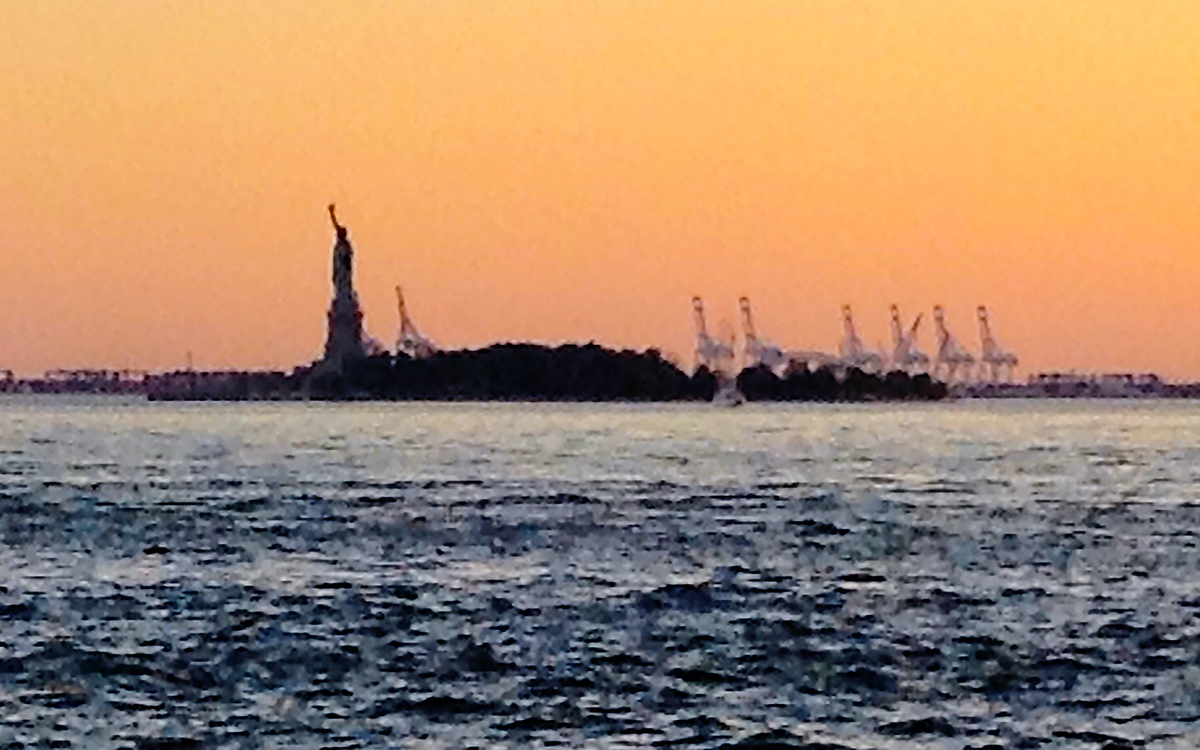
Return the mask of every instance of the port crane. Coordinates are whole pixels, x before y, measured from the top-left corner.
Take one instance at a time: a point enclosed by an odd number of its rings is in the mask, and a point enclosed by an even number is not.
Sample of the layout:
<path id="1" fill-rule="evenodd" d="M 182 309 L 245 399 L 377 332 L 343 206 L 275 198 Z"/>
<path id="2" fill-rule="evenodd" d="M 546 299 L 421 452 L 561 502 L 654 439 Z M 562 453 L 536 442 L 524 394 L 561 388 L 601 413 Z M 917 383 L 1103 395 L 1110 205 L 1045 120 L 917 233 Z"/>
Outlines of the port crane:
<path id="1" fill-rule="evenodd" d="M 918 314 L 907 331 L 903 328 L 899 307 L 893 303 L 890 307 L 893 347 L 891 355 L 891 364 L 892 368 L 910 373 L 924 372 L 928 367 L 930 359 L 928 355 L 923 352 L 917 347 L 916 339 L 922 315 Z"/>
<path id="2" fill-rule="evenodd" d="M 1015 354 L 1003 348 L 995 339 L 990 328 L 987 308 L 981 304 L 977 309 L 977 314 L 981 344 L 981 350 L 980 375 L 992 382 L 1004 381 L 1010 382 L 1019 360 Z"/>
<path id="3" fill-rule="evenodd" d="M 400 286 L 395 286 L 398 306 L 399 328 L 396 347 L 398 354 L 403 354 L 415 359 L 427 358 L 438 351 L 437 347 L 432 340 L 421 334 L 407 313 L 404 297 Z"/>
<path id="4" fill-rule="evenodd" d="M 883 364 L 883 358 L 877 353 L 866 348 L 856 330 L 850 305 L 846 304 L 842 306 L 843 328 L 843 337 L 839 347 L 839 353 L 841 358 L 840 365 L 849 368 L 853 367 L 872 372 L 880 370 Z"/>
<path id="5" fill-rule="evenodd" d="M 969 376 L 975 361 L 974 357 L 961 345 L 948 329 L 945 319 L 945 313 L 942 306 L 938 305 L 933 308 L 933 313 L 938 342 L 938 348 L 934 361 L 932 374 L 936 377 L 941 373 L 945 372 L 945 382 L 950 383 L 955 382 L 955 376 L 961 371 L 965 378 Z"/>
<path id="6" fill-rule="evenodd" d="M 744 347 L 743 354 L 745 367 L 765 366 L 773 370 L 785 366 L 788 362 L 788 357 L 782 349 L 773 343 L 759 338 L 755 329 L 750 301 L 747 296 L 739 297 L 739 303 L 744 341 Z"/>
<path id="7" fill-rule="evenodd" d="M 715 337 L 708 332 L 703 302 L 699 296 L 694 296 L 692 301 L 696 340 L 695 359 L 697 368 L 704 367 L 713 373 L 728 375 L 732 367 L 732 362 L 735 356 L 732 345 Z"/>

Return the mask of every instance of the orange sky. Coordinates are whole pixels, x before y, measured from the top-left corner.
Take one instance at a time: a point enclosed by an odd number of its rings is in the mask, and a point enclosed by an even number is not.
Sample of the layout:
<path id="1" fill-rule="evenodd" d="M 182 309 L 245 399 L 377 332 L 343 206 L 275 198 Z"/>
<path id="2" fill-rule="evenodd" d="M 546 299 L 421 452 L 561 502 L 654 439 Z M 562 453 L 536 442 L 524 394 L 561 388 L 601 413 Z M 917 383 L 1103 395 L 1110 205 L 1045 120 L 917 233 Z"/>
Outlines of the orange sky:
<path id="1" fill-rule="evenodd" d="M 736 321 L 736 296 L 751 296 L 762 334 L 794 348 L 836 347 L 841 303 L 851 302 L 868 344 L 887 340 L 887 304 L 898 302 L 907 317 L 941 302 L 960 339 L 977 350 L 973 306 L 988 303 L 998 338 L 1021 355 L 1024 369 L 1154 370 L 1177 377 L 1200 378 L 1200 10 L 1195 0 L 889 0 L 494 2 L 463 0 L 388 2 L 49 0 L 0 3 L 0 367 L 30 373 L 51 367 L 179 367 L 191 351 L 197 367 L 287 367 L 318 356 L 323 342 L 332 235 L 323 207 L 333 199 L 357 249 L 357 282 L 370 332 L 388 343 L 396 336 L 392 286 L 402 282 L 418 324 L 443 346 L 479 345 L 505 339 L 597 341 L 616 346 L 657 346 L 691 360 L 690 296 L 704 295 L 712 318 Z"/>

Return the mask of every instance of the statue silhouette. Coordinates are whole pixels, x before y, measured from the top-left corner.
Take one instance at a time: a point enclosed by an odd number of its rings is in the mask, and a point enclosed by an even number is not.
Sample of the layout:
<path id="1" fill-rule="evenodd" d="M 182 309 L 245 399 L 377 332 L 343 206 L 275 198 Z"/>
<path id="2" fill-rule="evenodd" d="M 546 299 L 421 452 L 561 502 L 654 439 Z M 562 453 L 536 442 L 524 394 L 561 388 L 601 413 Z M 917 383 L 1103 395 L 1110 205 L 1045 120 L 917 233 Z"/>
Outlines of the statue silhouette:
<path id="1" fill-rule="evenodd" d="M 336 233 L 336 239 L 332 255 L 332 272 L 333 294 L 328 315 L 328 332 L 323 363 L 325 369 L 341 373 L 345 361 L 361 359 L 365 355 L 362 328 L 362 314 L 353 285 L 353 248 L 348 238 L 348 229 L 337 221 L 334 204 L 329 204 L 328 209 L 331 221 Z"/>
<path id="2" fill-rule="evenodd" d="M 334 249 L 333 264 L 333 283 L 335 290 L 335 297 L 354 298 L 352 283 L 353 250 L 348 238 L 347 228 L 339 224 L 336 217 L 334 204 L 329 204 L 329 211 L 330 217 L 337 236 Z"/>

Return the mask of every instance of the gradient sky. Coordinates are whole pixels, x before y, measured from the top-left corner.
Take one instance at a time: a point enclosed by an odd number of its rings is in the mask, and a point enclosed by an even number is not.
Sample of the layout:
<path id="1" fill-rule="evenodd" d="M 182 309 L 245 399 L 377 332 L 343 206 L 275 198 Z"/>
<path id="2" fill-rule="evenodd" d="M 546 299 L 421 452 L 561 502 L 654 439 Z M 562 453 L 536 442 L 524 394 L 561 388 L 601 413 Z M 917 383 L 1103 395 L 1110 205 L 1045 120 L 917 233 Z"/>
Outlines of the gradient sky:
<path id="1" fill-rule="evenodd" d="M 960 340 L 977 350 L 974 305 L 989 304 L 997 337 L 1022 356 L 1023 370 L 1155 370 L 1176 378 L 1200 378 L 1200 7 L 1194 0 L 821 0 L 778 2 L 680 0 L 335 2 L 146 0 L 0 3 L 0 367 L 30 373 L 53 367 L 179 368 L 191 352 L 197 367 L 288 367 L 318 357 L 323 343 L 332 235 L 324 205 L 335 200 L 357 250 L 357 283 L 370 332 L 387 343 L 396 337 L 394 285 L 401 282 L 419 327 L 444 346 L 476 346 L 499 340 L 588 341 L 691 355 L 690 296 L 704 295 L 713 325 L 736 322 L 736 297 L 752 297 L 761 334 L 793 348 L 833 348 L 840 335 L 839 306 L 851 302 L 867 344 L 887 340 L 887 305 L 896 301 L 907 317 L 941 302 Z M 922 328 L 921 346 L 933 350 L 932 329 Z"/>

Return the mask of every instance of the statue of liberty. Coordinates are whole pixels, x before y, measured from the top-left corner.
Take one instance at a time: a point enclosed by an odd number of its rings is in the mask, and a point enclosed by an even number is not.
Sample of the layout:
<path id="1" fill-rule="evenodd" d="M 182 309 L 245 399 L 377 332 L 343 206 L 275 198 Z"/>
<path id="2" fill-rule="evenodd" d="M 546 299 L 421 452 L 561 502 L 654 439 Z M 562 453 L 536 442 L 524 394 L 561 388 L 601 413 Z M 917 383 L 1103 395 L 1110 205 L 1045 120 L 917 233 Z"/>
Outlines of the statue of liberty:
<path id="1" fill-rule="evenodd" d="M 346 360 L 360 359 L 365 356 L 362 329 L 362 314 L 353 285 L 353 249 L 348 238 L 347 228 L 337 222 L 334 203 L 327 208 L 336 234 L 332 269 L 333 297 L 328 315 L 328 332 L 322 364 L 324 369 L 342 372 Z"/>
<path id="2" fill-rule="evenodd" d="M 336 233 L 336 239 L 333 257 L 333 283 L 335 296 L 340 296 L 347 293 L 353 295 L 352 273 L 353 255 L 353 250 L 348 238 L 347 228 L 338 223 L 335 212 L 335 204 L 330 204 L 328 208 L 331 220 Z"/>

